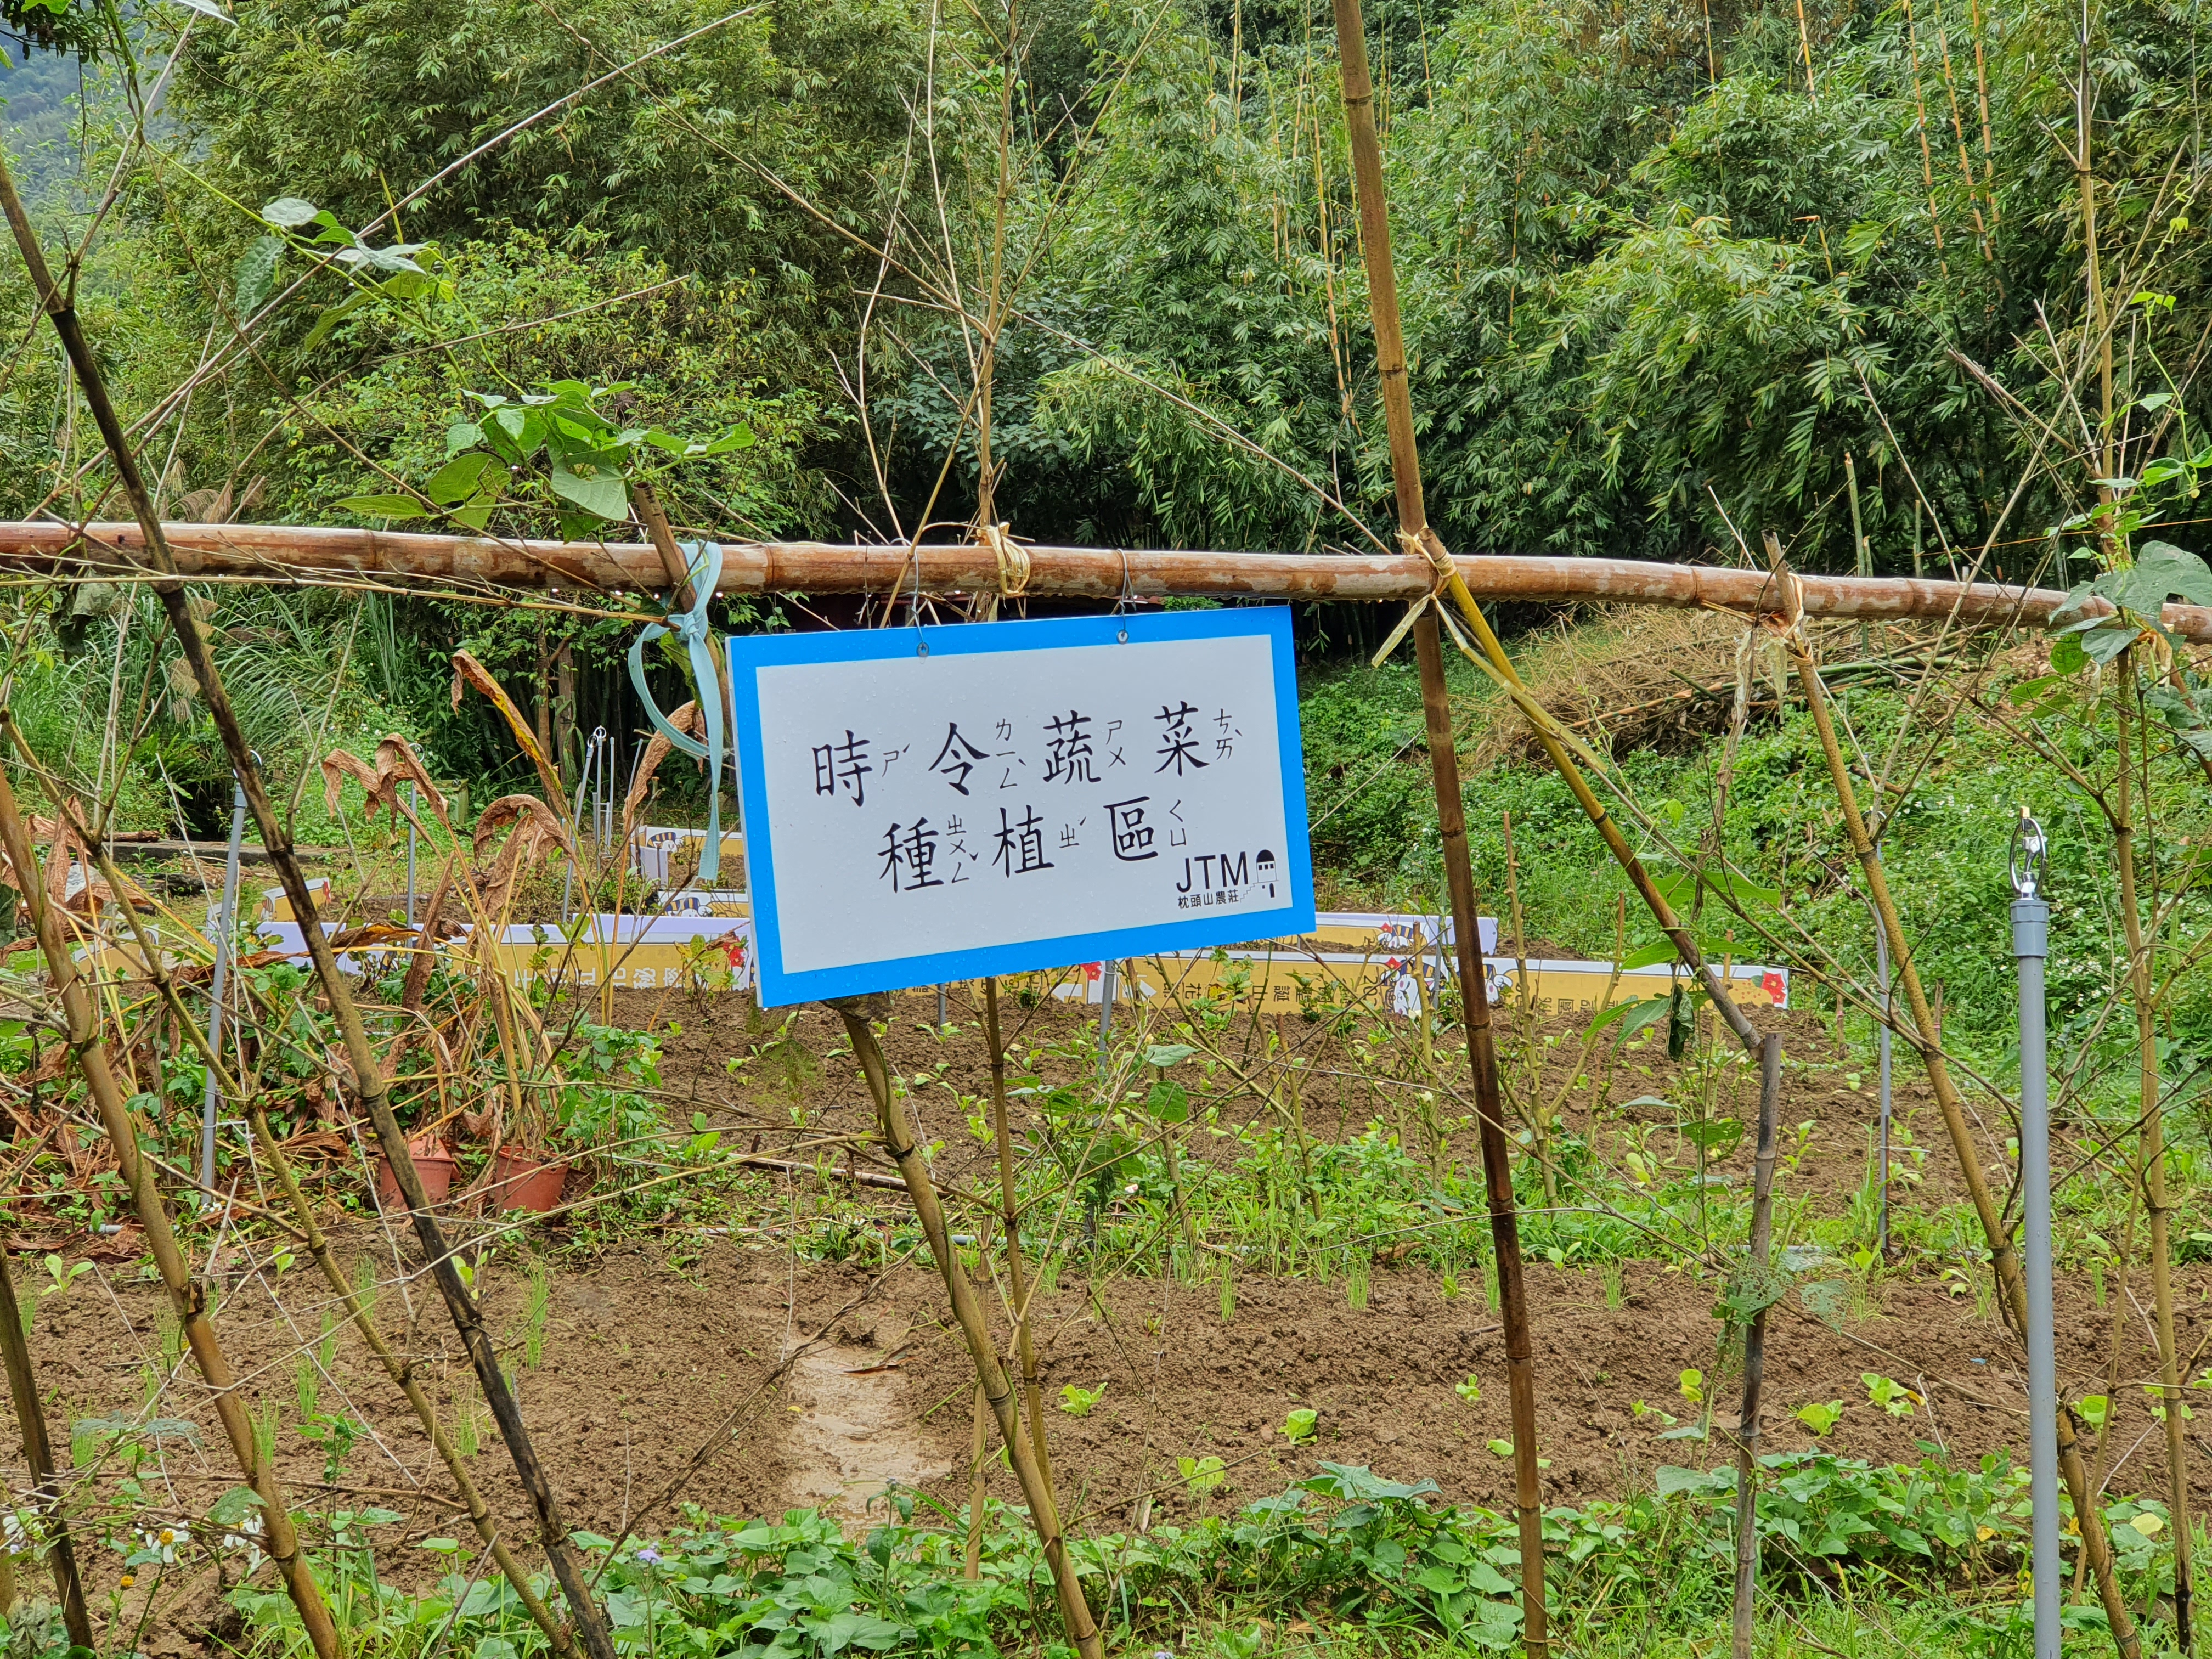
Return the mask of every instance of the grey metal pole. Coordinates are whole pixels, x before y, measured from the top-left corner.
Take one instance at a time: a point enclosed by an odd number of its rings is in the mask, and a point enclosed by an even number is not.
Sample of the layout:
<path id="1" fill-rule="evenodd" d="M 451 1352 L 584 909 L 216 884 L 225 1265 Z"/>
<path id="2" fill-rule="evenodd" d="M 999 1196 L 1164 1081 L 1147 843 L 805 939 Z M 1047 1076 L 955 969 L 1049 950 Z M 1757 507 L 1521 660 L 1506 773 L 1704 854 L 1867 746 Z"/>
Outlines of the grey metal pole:
<path id="1" fill-rule="evenodd" d="M 407 835 L 406 883 L 406 921 L 410 927 L 415 924 L 416 896 L 416 832 L 413 816 L 419 809 L 419 798 L 416 786 L 410 781 L 409 785 L 410 814 Z"/>
<path id="2" fill-rule="evenodd" d="M 241 785 L 234 781 L 233 812 L 228 841 L 222 909 L 218 919 L 210 990 L 211 1001 L 208 1030 L 208 1044 L 210 1053 L 221 1054 L 221 1024 L 235 929 L 242 836 L 247 802 Z M 204 1094 L 200 1177 L 204 1194 L 214 1191 L 219 1091 L 216 1069 L 209 1067 Z"/>
<path id="3" fill-rule="evenodd" d="M 2020 1146 L 2027 1291 L 2034 1642 L 2036 1659 L 2060 1659 L 2060 1599 L 2063 1585 L 2061 1559 L 2049 1136 L 2044 970 L 2048 948 L 2049 905 L 2039 894 L 2045 842 L 2040 828 L 2023 808 L 2014 836 L 2011 878 L 2016 896 L 2010 908 L 2013 951 L 2018 969 L 2021 1083 Z"/>

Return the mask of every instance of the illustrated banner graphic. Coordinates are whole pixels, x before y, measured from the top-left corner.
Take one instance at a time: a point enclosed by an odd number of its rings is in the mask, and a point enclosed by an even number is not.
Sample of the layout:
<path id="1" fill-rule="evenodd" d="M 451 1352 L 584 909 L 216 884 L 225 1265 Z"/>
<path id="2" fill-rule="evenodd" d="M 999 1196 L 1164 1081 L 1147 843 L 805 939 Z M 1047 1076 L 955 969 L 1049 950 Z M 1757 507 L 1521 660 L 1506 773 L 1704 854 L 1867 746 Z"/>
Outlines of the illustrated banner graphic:
<path id="1" fill-rule="evenodd" d="M 762 1002 L 769 1006 L 1299 933 L 1315 925 L 1289 612 L 1280 607 L 732 638 L 730 642 Z"/>

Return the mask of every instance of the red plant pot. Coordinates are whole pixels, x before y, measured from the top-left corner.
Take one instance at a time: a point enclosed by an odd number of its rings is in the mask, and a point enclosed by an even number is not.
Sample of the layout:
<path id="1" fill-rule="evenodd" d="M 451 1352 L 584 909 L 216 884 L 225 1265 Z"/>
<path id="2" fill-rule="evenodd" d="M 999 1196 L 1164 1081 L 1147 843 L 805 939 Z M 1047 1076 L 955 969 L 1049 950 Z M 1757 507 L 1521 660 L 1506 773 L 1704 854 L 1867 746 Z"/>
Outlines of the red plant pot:
<path id="1" fill-rule="evenodd" d="M 435 1135 L 426 1134 L 409 1139 L 406 1150 L 421 1181 L 428 1203 L 434 1207 L 446 1200 L 457 1164 Z M 380 1208 L 404 1211 L 407 1204 L 389 1159 L 379 1158 L 376 1189 Z"/>
<path id="2" fill-rule="evenodd" d="M 559 1206 L 568 1167 L 566 1159 L 547 1159 L 532 1150 L 501 1148 L 495 1157 L 492 1187 L 499 1209 L 544 1213 Z"/>

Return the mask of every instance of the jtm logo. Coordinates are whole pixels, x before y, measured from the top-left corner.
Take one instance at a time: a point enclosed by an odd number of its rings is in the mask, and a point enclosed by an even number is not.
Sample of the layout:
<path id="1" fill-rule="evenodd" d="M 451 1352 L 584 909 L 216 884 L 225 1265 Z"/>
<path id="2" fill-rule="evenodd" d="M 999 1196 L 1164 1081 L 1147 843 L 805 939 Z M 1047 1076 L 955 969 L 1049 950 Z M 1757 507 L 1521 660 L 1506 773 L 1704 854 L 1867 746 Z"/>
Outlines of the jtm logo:
<path id="1" fill-rule="evenodd" d="M 1249 854 L 1211 854 L 1185 860 L 1185 874 L 1176 890 L 1187 894 L 1197 890 L 1212 890 L 1241 887 L 1249 883 Z M 1272 855 L 1266 855 L 1267 863 L 1273 864 Z"/>

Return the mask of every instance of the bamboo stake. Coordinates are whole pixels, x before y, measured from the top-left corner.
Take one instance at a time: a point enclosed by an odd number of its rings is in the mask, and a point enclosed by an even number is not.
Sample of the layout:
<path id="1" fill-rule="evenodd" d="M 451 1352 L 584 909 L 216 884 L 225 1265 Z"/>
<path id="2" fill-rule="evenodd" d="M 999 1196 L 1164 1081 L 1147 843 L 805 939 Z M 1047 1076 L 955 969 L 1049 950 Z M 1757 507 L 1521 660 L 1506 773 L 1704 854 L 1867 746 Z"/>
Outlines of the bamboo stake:
<path id="1" fill-rule="evenodd" d="M 1876 848 L 1869 832 L 1827 706 L 1826 692 L 1808 652 L 1796 611 L 1789 607 L 1787 641 L 1844 816 L 1846 833 L 1888 939 L 1894 981 L 1904 989 L 1913 1024 L 1905 1036 L 1918 1050 L 1959 1159 L 1960 1171 L 1991 1252 L 1993 1273 L 2015 1330 L 2027 1329 L 2026 1288 L 2021 1263 L 1987 1183 L 1960 1097 L 1948 1072 L 1932 1013 Z M 2140 1644 L 2132 1614 L 2114 1571 L 2109 1542 L 2089 1485 L 2070 1410 L 2058 1413 L 2059 1457 L 2086 1553 L 2121 1659 L 2139 1659 Z M 1787 596 L 1795 579 L 1780 568 L 1779 544 L 1770 532 L 1767 546 Z"/>
<path id="2" fill-rule="evenodd" d="M 1756 1494 L 1767 1308 L 1762 1305 L 1754 1315 L 1746 1333 L 1743 1397 L 1737 1437 L 1736 1556 L 1735 1595 L 1732 1614 L 1732 1659 L 1753 1659 L 1754 1632 L 1754 1603 L 1759 1562 Z M 1763 1037 L 1760 1048 L 1760 1096 L 1748 1265 L 1753 1283 L 1764 1285 L 1771 1252 L 1772 1198 L 1782 1054 L 1781 1036 L 1770 1033 Z"/>
<path id="3" fill-rule="evenodd" d="M 415 1376 L 413 1365 L 392 1351 L 352 1282 L 339 1265 L 268 1121 L 260 1096 L 228 1073 L 190 1014 L 131 905 L 121 906 L 158 994 L 167 1003 L 191 1044 L 216 1078 L 225 1099 L 244 1105 L 253 1139 L 289 1206 L 303 1241 L 355 1328 L 405 1397 L 452 1478 L 470 1521 L 532 1620 L 545 1635 L 555 1652 L 568 1659 L 575 1653 L 572 1632 L 555 1618 L 499 1533 L 498 1525 L 469 1474 L 465 1461 L 446 1433 L 436 1408 Z M 103 851 L 97 860 L 106 881 L 118 894 L 126 890 L 109 854 Z M 10 720 L 10 732 L 20 744 L 22 735 Z"/>
<path id="4" fill-rule="evenodd" d="M 1943 257 L 1943 246 L 1932 164 L 1932 151 L 1927 131 L 1927 117 L 1917 52 L 1917 33 L 1911 0 L 1904 0 L 1904 9 L 1907 27 L 1910 61 L 1917 115 L 1916 125 L 1923 154 L 1923 179 L 1927 191 L 1935 249 L 1939 257 L 1939 266 L 1948 273 L 1948 263 Z"/>
<path id="5" fill-rule="evenodd" d="M 1522 1560 L 1524 1646 L 1539 1659 L 1549 1651 L 1532 1341 L 1493 1030 L 1465 830 L 1463 803 L 1451 732 L 1436 610 L 1425 608 L 1413 629 L 1421 672 L 1425 713 L 1452 915 L 1463 1017 L 1468 1034 L 1480 1149 L 1506 1352 L 1515 1468 L 1515 1506 Z"/>
<path id="6" fill-rule="evenodd" d="M 80 979 L 58 918 L 44 889 L 27 880 L 22 895 L 66 1021 L 70 1050 L 91 1093 L 167 1292 L 238 1462 L 263 1508 L 266 1552 L 275 1562 L 319 1659 L 338 1659 L 341 1650 L 336 1626 L 303 1555 L 273 1463 L 258 1456 L 252 1425 L 207 1310 L 205 1290 L 192 1279 L 176 1240 L 149 1162 L 140 1155 L 137 1132 L 112 1068 L 95 1012 Z M 0 766 L 0 844 L 17 872 L 35 869 L 28 834 L 4 768 Z"/>
<path id="7" fill-rule="evenodd" d="M 0 1349 L 32 1484 L 32 1498 L 47 1530 L 52 1570 L 70 1644 L 91 1650 L 95 1644 L 71 1535 L 62 1510 L 60 1489 L 21 1310 L 8 1261 L 7 1237 L 0 1232 Z M 0 1540 L 0 1556 L 9 1553 L 5 1541 Z M 0 1617 L 11 1609 L 0 1606 Z"/>
<path id="8" fill-rule="evenodd" d="M 985 1464 L 989 1412 L 984 1389 L 979 1382 L 974 1392 L 971 1428 L 969 1509 L 963 1577 L 970 1583 L 980 1579 L 986 1496 Z"/>
<path id="9" fill-rule="evenodd" d="M 2166 1185 L 2162 1087 L 2156 1036 L 2152 949 L 2144 933 L 2131 793 L 2131 726 L 2142 726 L 2142 688 L 2132 647 L 2121 653 L 2124 688 L 2117 704 L 2118 772 L 2112 825 L 2120 880 L 2122 921 L 2130 955 L 2129 978 L 2137 1029 L 2142 1124 L 2139 1139 L 2139 1176 L 2147 1218 L 2169 1483 L 2170 1523 L 2174 1535 L 2174 1620 L 2181 1652 L 2188 1655 L 2192 1645 L 2193 1560 L 2186 1455 L 2172 1285 L 2169 1206 Z M 2129 692 L 2138 701 L 2131 722 Z M 2149 807 L 2147 775 L 2143 805 Z"/>
<path id="10" fill-rule="evenodd" d="M 1532 1659 L 1547 1659 L 1549 1650 L 1533 1351 L 1496 1050 L 1436 605 L 1425 603 L 1413 629 L 1456 953 L 1507 1354 L 1522 1575 L 1522 1641 Z M 1428 533 L 1392 252 L 1389 212 L 1360 0 L 1333 0 L 1345 108 L 1401 538 L 1412 543 Z"/>
<path id="11" fill-rule="evenodd" d="M 33 285 L 76 373 L 79 391 L 102 436 L 118 481 L 132 507 L 155 592 L 192 672 L 305 939 L 313 969 L 337 1021 L 360 1099 L 410 1209 L 416 1236 L 538 1520 L 541 1540 L 591 1659 L 616 1659 L 612 1644 L 577 1571 L 566 1528 L 477 1309 L 430 1211 L 364 1024 L 320 924 L 317 904 L 294 851 L 290 835 L 265 787 L 175 565 L 125 431 L 107 393 L 104 375 L 70 301 L 55 283 L 5 161 L 0 158 L 0 199 Z M 330 1617 L 303 1565 L 297 1565 L 298 1578 L 325 1627 Z M 276 1527 L 290 1531 L 289 1516 L 270 1516 L 273 1558 Z M 118 1156 L 140 1165 L 133 1142 Z M 244 1409 L 223 1395 L 246 1431 Z M 168 1229 L 155 1197 L 156 1217 L 165 1237 Z M 317 1627 L 302 1603 L 302 1615 L 313 1636 Z M 220 1365 L 210 1331 L 207 1344 Z"/>
<path id="12" fill-rule="evenodd" d="M 891 1091 L 888 1066 L 866 1014 L 867 998 L 828 1003 L 841 1017 L 877 1107 L 880 1135 L 900 1170 L 943 1278 L 956 1321 L 960 1327 L 1050 1569 L 1067 1635 L 1082 1659 L 1104 1659 L 1103 1645 L 1067 1553 L 1056 1504 L 1019 1422 L 1013 1387 L 993 1346 L 980 1302 L 951 1241 L 933 1178 L 913 1136 L 906 1131 Z"/>
<path id="13" fill-rule="evenodd" d="M 996 976 L 984 978 L 985 1028 L 991 1063 L 994 1128 L 1000 1183 L 1001 1224 L 1006 1242 L 1018 1362 L 1022 1370 L 1033 1453 L 1044 1483 L 1049 1488 L 1054 1481 L 1048 1441 L 1044 1424 L 1038 1361 L 1034 1341 L 1030 1290 L 1020 1243 L 1019 1212 L 1015 1193 L 1005 1071 L 1005 1057 L 1000 1027 Z"/>

